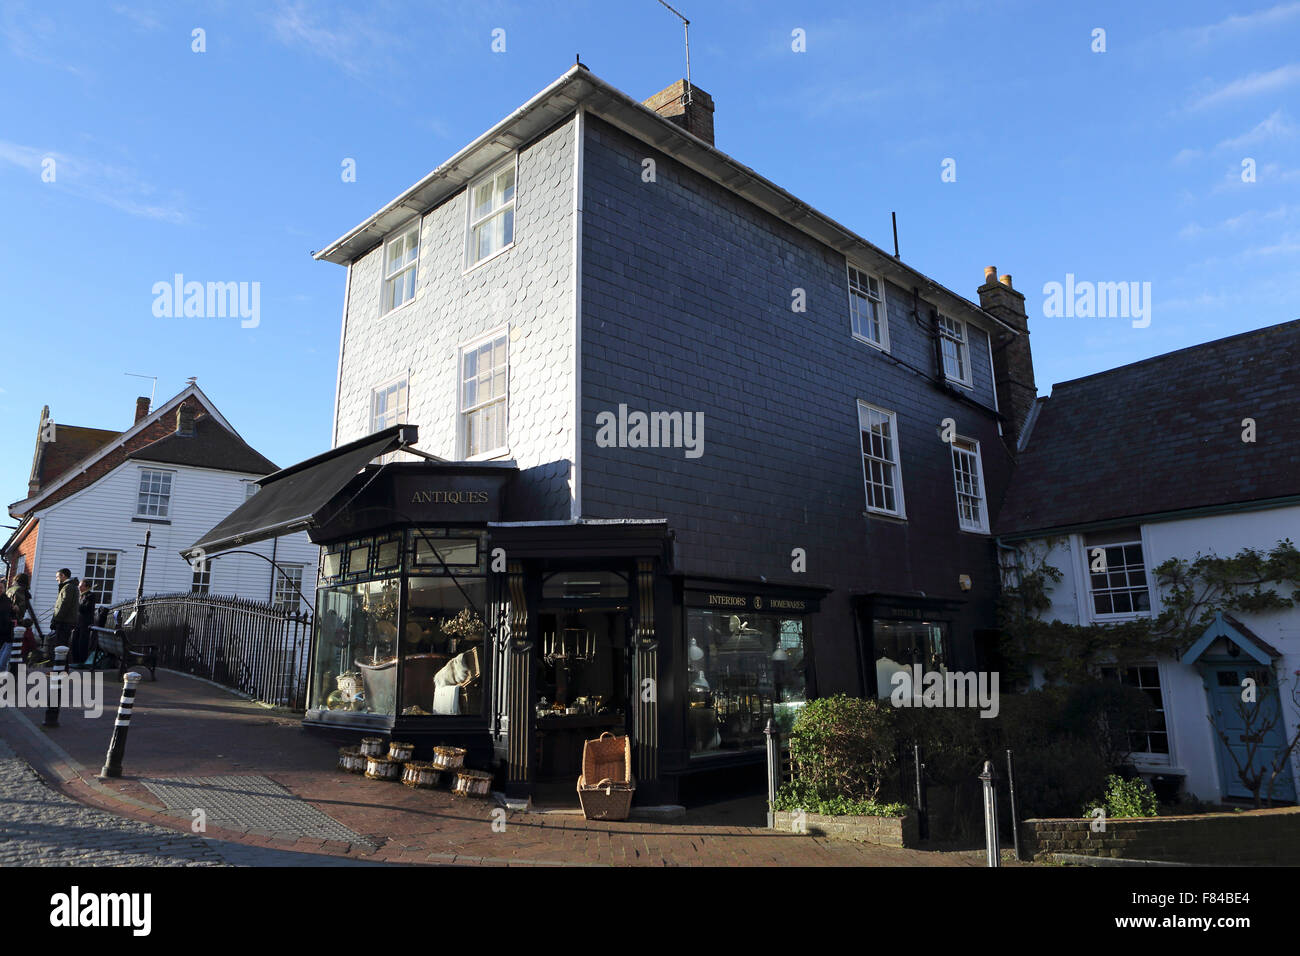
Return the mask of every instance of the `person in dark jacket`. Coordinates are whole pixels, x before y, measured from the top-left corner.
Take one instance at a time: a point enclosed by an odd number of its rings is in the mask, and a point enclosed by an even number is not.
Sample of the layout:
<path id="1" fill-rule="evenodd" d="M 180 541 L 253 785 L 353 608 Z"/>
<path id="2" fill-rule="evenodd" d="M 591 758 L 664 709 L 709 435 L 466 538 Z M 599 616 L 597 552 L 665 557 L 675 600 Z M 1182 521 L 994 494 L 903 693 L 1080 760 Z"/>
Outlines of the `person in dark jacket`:
<path id="1" fill-rule="evenodd" d="M 78 621 L 68 660 L 70 665 L 83 663 L 89 653 L 91 633 L 90 629 L 94 623 L 95 613 L 99 595 L 91 590 L 90 581 L 82 580 L 79 585 Z"/>
<path id="2" fill-rule="evenodd" d="M 73 632 L 77 628 L 78 616 L 77 582 L 68 568 L 60 568 L 56 575 L 59 587 L 54 606 L 51 633 L 42 647 L 43 660 L 52 661 L 54 657 L 54 648 L 59 645 L 70 646 Z"/>
<path id="3" fill-rule="evenodd" d="M 14 582 L 7 590 L 6 595 L 12 604 L 15 623 L 19 624 L 26 619 L 34 616 L 31 609 L 30 576 L 26 573 L 20 573 L 15 576 Z"/>

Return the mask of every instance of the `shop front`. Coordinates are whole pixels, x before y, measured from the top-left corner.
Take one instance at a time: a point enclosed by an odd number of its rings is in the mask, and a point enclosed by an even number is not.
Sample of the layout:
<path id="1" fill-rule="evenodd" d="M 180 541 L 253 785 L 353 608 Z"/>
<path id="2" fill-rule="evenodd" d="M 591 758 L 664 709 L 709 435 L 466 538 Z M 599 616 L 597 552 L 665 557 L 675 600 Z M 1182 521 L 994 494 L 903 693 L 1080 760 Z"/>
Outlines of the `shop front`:
<path id="1" fill-rule="evenodd" d="M 717 579 L 688 578 L 674 571 L 674 537 L 665 520 L 539 521 L 511 512 L 510 495 L 519 470 L 511 463 L 369 462 L 414 442 L 413 428 L 397 426 L 263 479 L 262 489 L 186 553 L 212 553 L 303 528 L 321 548 L 305 727 L 349 743 L 370 734 L 412 742 L 421 760 L 437 745 L 465 747 L 467 765 L 493 771 L 496 789 L 541 803 L 575 803 L 583 743 L 606 732 L 631 738 L 638 803 L 679 802 L 683 780 L 730 766 L 762 764 L 767 720 L 787 731 L 813 688 L 812 627 L 823 591 Z"/>

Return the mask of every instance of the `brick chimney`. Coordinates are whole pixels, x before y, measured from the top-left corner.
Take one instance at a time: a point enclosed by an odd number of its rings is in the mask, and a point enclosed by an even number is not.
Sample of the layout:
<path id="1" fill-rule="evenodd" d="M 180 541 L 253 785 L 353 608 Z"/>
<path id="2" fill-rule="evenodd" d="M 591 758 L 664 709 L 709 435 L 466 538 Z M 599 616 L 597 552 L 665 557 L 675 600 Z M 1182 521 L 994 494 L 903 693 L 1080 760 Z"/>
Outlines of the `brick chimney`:
<path id="1" fill-rule="evenodd" d="M 139 422 L 150 414 L 150 407 L 151 401 L 149 397 L 137 397 L 136 402 L 134 420 L 133 424 Z"/>
<path id="2" fill-rule="evenodd" d="M 1004 330 L 995 330 L 993 346 L 994 369 L 997 382 L 997 398 L 1000 411 L 1010 421 L 1010 432 L 1005 436 L 1008 444 L 1014 451 L 1037 397 L 1024 296 L 1012 287 L 1012 278 L 1008 273 L 997 278 L 996 267 L 985 268 L 985 282 L 978 290 L 980 307 L 1020 332 L 1018 336 Z"/>
<path id="3" fill-rule="evenodd" d="M 194 437 L 195 407 L 187 401 L 183 403 L 178 407 L 176 415 L 176 435 L 183 437 Z"/>
<path id="4" fill-rule="evenodd" d="M 672 121 L 709 144 L 714 146 L 714 102 L 711 96 L 697 86 L 691 85 L 688 89 L 686 80 L 680 80 L 644 101 L 643 105 Z"/>

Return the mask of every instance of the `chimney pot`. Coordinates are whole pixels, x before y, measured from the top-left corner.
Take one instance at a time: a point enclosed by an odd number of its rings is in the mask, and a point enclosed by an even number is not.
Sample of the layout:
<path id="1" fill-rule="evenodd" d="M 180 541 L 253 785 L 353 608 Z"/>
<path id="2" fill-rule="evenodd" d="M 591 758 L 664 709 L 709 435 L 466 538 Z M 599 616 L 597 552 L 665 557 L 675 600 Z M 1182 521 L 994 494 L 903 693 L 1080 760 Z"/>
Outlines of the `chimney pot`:
<path id="1" fill-rule="evenodd" d="M 151 401 L 148 397 L 141 396 L 136 399 L 135 411 L 133 424 L 139 422 L 149 414 Z"/>
<path id="2" fill-rule="evenodd" d="M 1009 274 L 1003 274 L 1000 278 L 1000 283 L 1009 288 L 1013 288 L 1012 283 L 1012 276 Z"/>
<path id="3" fill-rule="evenodd" d="M 988 266 L 984 268 L 985 283 L 987 283 L 995 281 L 996 275 L 996 266 Z"/>

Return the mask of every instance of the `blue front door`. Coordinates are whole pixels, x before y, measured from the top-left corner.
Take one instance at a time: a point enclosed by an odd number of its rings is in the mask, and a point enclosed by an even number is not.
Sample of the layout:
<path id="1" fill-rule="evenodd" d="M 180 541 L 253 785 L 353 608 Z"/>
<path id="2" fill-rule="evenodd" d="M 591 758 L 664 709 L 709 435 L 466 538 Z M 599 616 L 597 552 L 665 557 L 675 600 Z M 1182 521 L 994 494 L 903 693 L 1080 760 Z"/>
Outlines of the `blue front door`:
<path id="1" fill-rule="evenodd" d="M 1272 764 L 1285 745 L 1285 726 L 1277 687 L 1270 670 L 1244 665 L 1205 665 L 1204 670 L 1215 732 L 1220 779 L 1225 796 L 1252 798 L 1238 772 L 1239 765 L 1252 772 L 1265 768 L 1260 794 L 1266 801 Z M 1273 801 L 1296 801 L 1296 790 L 1289 760 L 1273 784 Z M 1256 681 L 1255 702 L 1242 702 L 1243 680 L 1248 677 Z M 1227 747 L 1219 732 L 1227 737 Z M 1265 727 L 1271 720 L 1275 726 Z"/>

